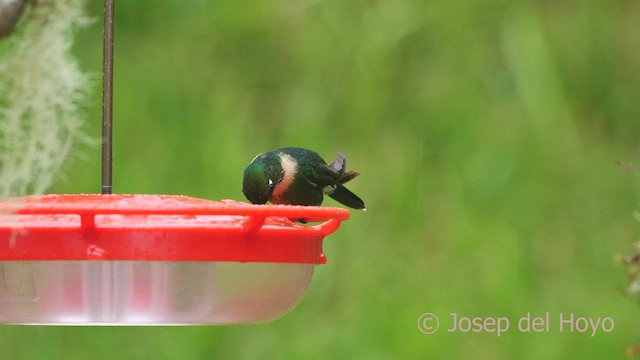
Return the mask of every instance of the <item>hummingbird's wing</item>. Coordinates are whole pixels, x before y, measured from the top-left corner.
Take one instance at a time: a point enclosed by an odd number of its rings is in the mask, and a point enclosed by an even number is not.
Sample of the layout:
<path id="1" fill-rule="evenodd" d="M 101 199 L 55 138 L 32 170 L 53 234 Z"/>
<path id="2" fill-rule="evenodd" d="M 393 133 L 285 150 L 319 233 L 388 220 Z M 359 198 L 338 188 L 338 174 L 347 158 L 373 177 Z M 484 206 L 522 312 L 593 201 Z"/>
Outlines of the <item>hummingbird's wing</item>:
<path id="1" fill-rule="evenodd" d="M 313 187 L 318 189 L 322 189 L 328 186 L 335 186 L 339 177 L 339 173 L 335 171 L 333 167 L 325 164 L 319 165 L 299 165 L 299 171 L 301 176 Z"/>

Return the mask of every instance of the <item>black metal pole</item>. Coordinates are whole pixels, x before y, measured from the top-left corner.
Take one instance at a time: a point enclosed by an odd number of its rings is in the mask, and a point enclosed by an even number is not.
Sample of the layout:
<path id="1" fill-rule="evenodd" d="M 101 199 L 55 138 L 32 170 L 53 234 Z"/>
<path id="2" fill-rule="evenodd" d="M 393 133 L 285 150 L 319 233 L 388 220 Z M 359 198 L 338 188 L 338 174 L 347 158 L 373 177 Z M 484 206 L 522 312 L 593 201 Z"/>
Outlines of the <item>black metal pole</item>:
<path id="1" fill-rule="evenodd" d="M 103 75 L 102 104 L 103 105 L 102 114 L 102 194 L 112 194 L 112 119 L 113 97 L 113 55 L 114 33 L 114 0 L 105 0 L 104 14 L 103 51 Z"/>

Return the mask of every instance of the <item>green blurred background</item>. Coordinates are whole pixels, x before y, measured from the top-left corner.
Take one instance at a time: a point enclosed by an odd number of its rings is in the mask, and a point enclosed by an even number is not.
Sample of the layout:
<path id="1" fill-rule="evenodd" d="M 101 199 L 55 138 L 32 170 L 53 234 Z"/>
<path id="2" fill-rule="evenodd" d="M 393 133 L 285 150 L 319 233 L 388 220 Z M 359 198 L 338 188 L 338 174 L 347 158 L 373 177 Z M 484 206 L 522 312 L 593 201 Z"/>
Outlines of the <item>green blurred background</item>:
<path id="1" fill-rule="evenodd" d="M 514 359 L 625 358 L 626 349 L 640 341 L 637 303 L 622 294 L 627 282 L 615 255 L 630 252 L 640 232 L 633 215 L 640 193 L 638 171 L 622 171 L 615 162 L 637 163 L 640 156 L 640 3 L 633 1 L 336 1 L 186 1 L 119 1 L 116 5 L 116 45 L 114 127 L 114 191 L 121 193 L 161 193 L 244 200 L 241 190 L 242 170 L 257 153 L 285 145 L 313 148 L 330 161 L 338 151 L 345 151 L 349 167 L 362 173 L 349 187 L 366 201 L 367 212 L 352 211 L 352 218 L 324 242 L 329 264 L 318 267 L 309 291 L 298 307 L 278 321 L 258 325 L 170 328 L 0 327 L 1 358 L 24 359 L 189 359 L 234 358 L 257 359 L 346 359 L 359 358 Z M 78 34 L 74 51 L 83 69 L 95 75 L 94 87 L 86 108 L 89 136 L 100 138 L 101 1 L 91 0 L 88 12 L 99 21 Z M 79 147 L 62 180 L 50 191 L 58 193 L 100 192 L 100 147 Z M 512 330 L 500 337 L 489 333 L 448 333 L 451 312 L 466 316 L 504 316 L 511 319 Z M 614 318 L 613 333 L 559 333 L 558 314 Z M 551 313 L 549 333 L 518 333 L 514 322 L 529 311 L 535 316 Z M 416 327 L 419 315 L 431 311 L 441 318 L 440 332 L 424 336 Z"/>

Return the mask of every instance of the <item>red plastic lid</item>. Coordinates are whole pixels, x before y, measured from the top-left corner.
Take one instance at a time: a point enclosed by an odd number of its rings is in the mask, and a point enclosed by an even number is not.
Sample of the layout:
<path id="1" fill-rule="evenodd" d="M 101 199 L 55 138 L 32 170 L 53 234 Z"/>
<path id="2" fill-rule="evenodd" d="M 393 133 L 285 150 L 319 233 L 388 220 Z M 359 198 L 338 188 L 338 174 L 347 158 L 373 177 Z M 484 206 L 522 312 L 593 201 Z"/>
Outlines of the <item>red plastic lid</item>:
<path id="1" fill-rule="evenodd" d="M 269 262 L 325 264 L 326 259 L 322 251 L 323 238 L 337 229 L 341 221 L 349 218 L 349 211 L 341 208 L 276 205 L 252 205 L 231 200 L 213 201 L 183 196 L 153 195 L 117 195 L 80 194 L 76 195 L 45 195 L 1 200 L 0 203 L 0 232 L 0 261 L 67 260 L 135 260 Z M 323 222 L 319 225 L 305 226 L 292 223 L 289 218 Z"/>

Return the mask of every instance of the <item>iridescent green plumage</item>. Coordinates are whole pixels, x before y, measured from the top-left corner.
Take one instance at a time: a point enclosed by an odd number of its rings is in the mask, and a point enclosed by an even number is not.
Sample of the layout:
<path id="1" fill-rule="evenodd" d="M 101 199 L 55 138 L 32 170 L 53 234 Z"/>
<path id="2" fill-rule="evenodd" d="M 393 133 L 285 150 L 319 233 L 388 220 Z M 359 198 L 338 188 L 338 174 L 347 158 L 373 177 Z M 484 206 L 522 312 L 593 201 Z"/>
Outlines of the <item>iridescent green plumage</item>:
<path id="1" fill-rule="evenodd" d="M 245 170 L 243 182 L 243 192 L 252 203 L 263 204 L 269 201 L 275 204 L 321 206 L 325 193 L 344 205 L 357 209 L 365 209 L 364 202 L 357 196 L 342 185 L 359 175 L 355 171 L 346 171 L 346 159 L 342 153 L 338 153 L 336 158 L 331 164 L 327 164 L 320 155 L 313 151 L 306 149 L 294 147 L 288 147 L 257 155 Z"/>

